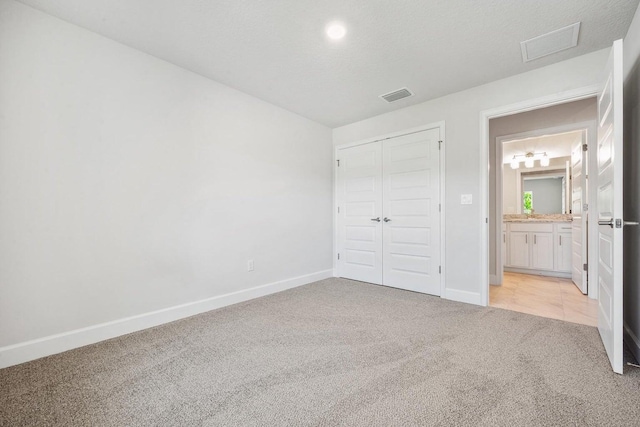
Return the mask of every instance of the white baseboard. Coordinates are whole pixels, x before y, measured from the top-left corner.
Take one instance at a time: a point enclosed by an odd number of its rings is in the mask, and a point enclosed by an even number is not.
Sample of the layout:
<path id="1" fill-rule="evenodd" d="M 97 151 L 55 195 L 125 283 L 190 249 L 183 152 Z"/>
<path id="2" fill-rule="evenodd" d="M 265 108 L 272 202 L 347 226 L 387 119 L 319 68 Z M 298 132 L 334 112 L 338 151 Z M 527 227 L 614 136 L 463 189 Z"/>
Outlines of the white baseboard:
<path id="1" fill-rule="evenodd" d="M 571 279 L 572 277 L 571 272 L 561 272 L 546 270 L 529 269 L 523 268 L 508 267 L 504 267 L 504 272 L 512 272 L 533 275 L 547 276 L 551 277 L 566 278 Z"/>
<path id="2" fill-rule="evenodd" d="M 481 300 L 482 300 L 480 293 L 450 289 L 445 289 L 445 292 L 442 298 L 455 301 L 471 304 L 479 305 L 483 305 Z"/>
<path id="3" fill-rule="evenodd" d="M 489 277 L 489 284 L 492 285 L 501 285 L 501 283 L 499 283 L 498 276 L 496 275 L 491 274 Z"/>
<path id="4" fill-rule="evenodd" d="M 625 321 L 624 326 L 624 340 L 636 359 L 636 360 L 640 362 L 640 340 L 631 329 Z"/>
<path id="5" fill-rule="evenodd" d="M 331 277 L 334 271 L 330 269 L 310 274 L 205 299 L 100 324 L 20 343 L 0 348 L 0 369 L 105 340 L 163 324 L 205 312 L 241 302 L 275 293 Z"/>

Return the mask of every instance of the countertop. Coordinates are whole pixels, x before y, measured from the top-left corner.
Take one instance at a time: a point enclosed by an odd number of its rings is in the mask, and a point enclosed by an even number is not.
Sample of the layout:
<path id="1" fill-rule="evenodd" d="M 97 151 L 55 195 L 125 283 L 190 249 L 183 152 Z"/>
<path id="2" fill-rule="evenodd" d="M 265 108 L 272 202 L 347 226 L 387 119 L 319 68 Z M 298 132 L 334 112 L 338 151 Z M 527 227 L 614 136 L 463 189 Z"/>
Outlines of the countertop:
<path id="1" fill-rule="evenodd" d="M 503 222 L 516 222 L 523 223 L 521 222 L 542 223 L 565 222 L 572 222 L 572 215 L 554 214 L 549 215 L 539 214 L 530 215 L 518 214 L 507 214 L 503 216 Z"/>

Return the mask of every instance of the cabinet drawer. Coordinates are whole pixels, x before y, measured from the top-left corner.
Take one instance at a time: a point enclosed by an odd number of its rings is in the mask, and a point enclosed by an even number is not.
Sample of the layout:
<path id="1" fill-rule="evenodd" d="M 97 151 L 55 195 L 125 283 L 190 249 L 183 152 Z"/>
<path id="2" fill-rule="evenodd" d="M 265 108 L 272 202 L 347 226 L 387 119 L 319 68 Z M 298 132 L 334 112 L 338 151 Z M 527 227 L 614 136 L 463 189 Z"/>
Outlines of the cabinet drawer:
<path id="1" fill-rule="evenodd" d="M 560 233 L 565 232 L 571 232 L 572 228 L 572 223 L 568 222 L 569 223 L 559 223 L 555 224 L 556 230 L 556 231 Z"/>
<path id="2" fill-rule="evenodd" d="M 510 231 L 535 232 L 549 232 L 549 233 L 553 232 L 553 223 L 511 223 L 510 227 Z"/>

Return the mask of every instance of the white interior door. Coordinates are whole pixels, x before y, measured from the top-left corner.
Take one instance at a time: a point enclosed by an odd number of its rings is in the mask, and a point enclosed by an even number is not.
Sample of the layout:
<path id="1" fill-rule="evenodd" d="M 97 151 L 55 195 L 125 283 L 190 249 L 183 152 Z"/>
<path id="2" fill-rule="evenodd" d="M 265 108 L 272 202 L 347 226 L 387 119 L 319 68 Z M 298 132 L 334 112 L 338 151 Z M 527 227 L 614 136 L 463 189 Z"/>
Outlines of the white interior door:
<path id="1" fill-rule="evenodd" d="M 382 146 L 380 141 L 340 150 L 337 182 L 338 220 L 338 275 L 347 278 L 382 285 Z"/>
<path id="2" fill-rule="evenodd" d="M 623 367 L 623 301 L 622 282 L 623 252 L 622 215 L 623 211 L 622 190 L 622 133 L 623 79 L 622 63 L 623 57 L 622 40 L 617 40 L 614 44 L 608 61 L 603 85 L 598 97 L 598 147 L 597 151 L 598 177 L 597 183 L 598 205 L 598 244 L 599 252 L 598 275 L 598 328 L 606 351 L 615 372 L 622 373 Z"/>
<path id="3" fill-rule="evenodd" d="M 583 207 L 586 202 L 586 167 L 587 163 L 583 158 L 587 151 L 582 148 L 587 145 L 583 133 L 583 139 L 576 141 L 572 147 L 571 156 L 571 211 L 573 218 L 572 224 L 571 255 L 571 263 L 572 281 L 583 294 L 587 294 L 587 275 L 584 269 L 587 258 L 587 222 L 586 212 L 583 211 Z"/>
<path id="4" fill-rule="evenodd" d="M 440 130 L 436 128 L 383 141 L 383 204 L 384 208 L 383 231 L 383 285 L 435 295 L 440 295 L 440 196 L 439 148 Z"/>

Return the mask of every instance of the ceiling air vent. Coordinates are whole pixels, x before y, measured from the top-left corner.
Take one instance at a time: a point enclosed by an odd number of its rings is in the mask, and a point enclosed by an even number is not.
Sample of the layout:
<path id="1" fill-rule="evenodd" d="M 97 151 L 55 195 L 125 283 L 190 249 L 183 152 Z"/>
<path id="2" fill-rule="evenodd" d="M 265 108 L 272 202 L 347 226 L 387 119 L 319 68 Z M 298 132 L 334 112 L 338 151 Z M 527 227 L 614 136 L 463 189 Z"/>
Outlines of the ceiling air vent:
<path id="1" fill-rule="evenodd" d="M 380 95 L 381 98 L 390 103 L 397 101 L 401 99 L 409 97 L 414 95 L 407 88 L 403 88 L 386 94 Z"/>
<path id="2" fill-rule="evenodd" d="M 580 22 L 568 26 L 548 33 L 525 41 L 521 42 L 521 46 L 523 61 L 527 62 L 577 46 L 580 27 Z"/>

